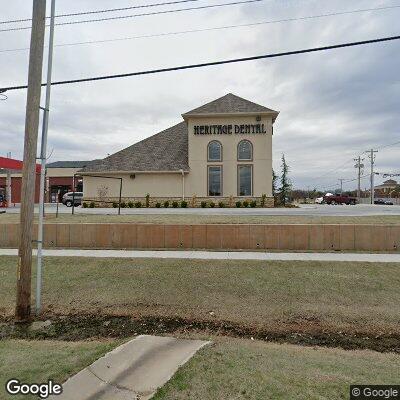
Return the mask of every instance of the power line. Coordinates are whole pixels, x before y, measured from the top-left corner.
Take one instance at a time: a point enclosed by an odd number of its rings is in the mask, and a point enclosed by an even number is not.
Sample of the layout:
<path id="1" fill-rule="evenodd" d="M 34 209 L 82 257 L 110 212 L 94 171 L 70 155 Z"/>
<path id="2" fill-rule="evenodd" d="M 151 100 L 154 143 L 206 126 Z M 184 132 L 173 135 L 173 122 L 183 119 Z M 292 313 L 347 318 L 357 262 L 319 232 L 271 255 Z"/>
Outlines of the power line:
<path id="1" fill-rule="evenodd" d="M 156 74 L 166 72 L 199 68 L 213 66 L 249 61 L 264 59 L 275 58 L 286 56 L 303 54 L 349 47 L 399 40 L 400 36 L 394 36 L 355 42 L 351 42 L 328 46 L 276 53 L 232 59 L 210 62 L 172 67 L 149 70 L 128 73 L 93 77 L 52 82 L 52 85 L 60 85 L 96 81 L 120 78 L 143 75 Z M 26 89 L 27 85 L 22 85 L 18 86 L 15 86 L 0 88 L 0 94 L 10 90 Z M 42 84 L 42 86 L 46 86 L 46 84 Z"/>
<path id="2" fill-rule="evenodd" d="M 336 16 L 373 11 L 381 11 L 394 8 L 400 8 L 400 4 L 395 6 L 392 6 L 375 8 L 361 9 L 349 11 L 331 13 L 309 16 L 275 20 L 270 20 L 251 23 L 231 25 L 189 30 L 143 35 L 110 39 L 86 41 L 56 44 L 55 47 L 60 47 L 81 45 L 114 42 L 129 40 L 150 38 L 186 34 L 204 32 L 218 30 L 222 30 L 246 27 L 258 26 L 263 25 L 306 20 Z M 28 47 L 26 48 L 4 49 L 0 51 L 0 53 L 7 52 L 25 51 L 30 49 Z"/>
<path id="3" fill-rule="evenodd" d="M 213 8 L 245 4 L 260 2 L 265 0 L 242 0 L 233 2 L 208 5 L 196 7 L 192 7 L 170 10 L 157 11 L 146 13 L 139 14 L 135 14 L 123 16 L 107 17 L 103 18 L 82 20 L 78 21 L 61 22 L 54 24 L 57 26 L 74 25 L 87 23 L 109 21 L 112 20 L 118 20 L 132 18 L 165 14 L 173 13 L 206 9 Z M 31 26 L 24 26 L 26 27 L 10 28 L 0 30 L 0 32 L 15 31 L 26 30 L 31 29 Z"/>
<path id="4" fill-rule="evenodd" d="M 377 148 L 377 150 L 378 150 L 389 147 L 399 144 L 400 144 L 400 141 L 398 141 L 387 145 L 383 145 L 383 146 Z"/>
<path id="5" fill-rule="evenodd" d="M 170 5 L 182 3 L 201 1 L 199 0 L 177 0 L 175 1 L 170 1 L 166 2 L 156 3 L 145 5 L 140 5 L 127 7 L 108 9 L 90 11 L 73 13 L 60 14 L 55 16 L 55 18 L 67 17 L 85 15 L 90 15 L 104 13 L 125 11 L 133 9 L 147 8 L 161 6 L 166 5 Z M 0 24 L 18 23 L 31 21 L 31 18 L 27 18 L 23 19 L 18 19 L 12 20 L 0 21 Z M 51 19 L 48 15 L 47 19 Z"/>

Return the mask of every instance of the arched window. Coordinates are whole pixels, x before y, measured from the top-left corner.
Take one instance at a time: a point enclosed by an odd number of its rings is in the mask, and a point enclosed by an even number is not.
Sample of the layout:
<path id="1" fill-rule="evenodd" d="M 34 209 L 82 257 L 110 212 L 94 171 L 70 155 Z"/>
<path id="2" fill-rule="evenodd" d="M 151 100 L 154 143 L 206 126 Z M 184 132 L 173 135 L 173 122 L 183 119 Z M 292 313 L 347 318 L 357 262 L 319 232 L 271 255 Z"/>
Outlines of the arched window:
<path id="1" fill-rule="evenodd" d="M 247 140 L 242 140 L 238 145 L 238 153 L 237 157 L 239 161 L 252 161 L 253 159 L 253 147 L 251 142 Z"/>
<path id="2" fill-rule="evenodd" d="M 208 145 L 208 161 L 222 161 L 222 146 L 220 142 L 216 141 L 211 141 Z"/>

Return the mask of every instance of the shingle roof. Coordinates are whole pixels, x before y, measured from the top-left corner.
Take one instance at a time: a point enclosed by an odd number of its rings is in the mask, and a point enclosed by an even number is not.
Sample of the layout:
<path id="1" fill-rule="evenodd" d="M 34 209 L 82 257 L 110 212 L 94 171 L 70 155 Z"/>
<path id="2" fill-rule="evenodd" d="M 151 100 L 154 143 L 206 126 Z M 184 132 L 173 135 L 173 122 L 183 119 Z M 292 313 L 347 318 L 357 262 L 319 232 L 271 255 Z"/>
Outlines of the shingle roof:
<path id="1" fill-rule="evenodd" d="M 95 161 L 81 170 L 83 172 L 128 171 L 171 171 L 188 170 L 188 131 L 186 122 L 182 122 L 172 127 L 171 127 L 103 159 Z"/>
<path id="2" fill-rule="evenodd" d="M 263 113 L 267 112 L 276 114 L 274 120 L 279 113 L 278 112 L 263 106 L 229 93 L 229 94 L 208 103 L 183 114 L 182 115 L 184 118 L 188 116 L 194 115 L 209 114 L 226 114 L 249 113 Z"/>
<path id="3" fill-rule="evenodd" d="M 46 165 L 47 168 L 82 168 L 86 166 L 92 162 L 93 161 L 55 161 L 57 162 L 53 162 Z"/>

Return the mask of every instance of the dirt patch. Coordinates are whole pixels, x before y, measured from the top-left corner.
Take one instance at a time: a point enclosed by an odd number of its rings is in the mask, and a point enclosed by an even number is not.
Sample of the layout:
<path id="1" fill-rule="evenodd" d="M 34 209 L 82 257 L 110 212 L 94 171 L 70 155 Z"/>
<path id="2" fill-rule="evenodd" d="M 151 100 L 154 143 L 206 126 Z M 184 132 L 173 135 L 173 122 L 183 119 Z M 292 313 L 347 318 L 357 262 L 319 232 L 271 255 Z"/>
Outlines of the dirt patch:
<path id="1" fill-rule="evenodd" d="M 38 329 L 34 329 L 28 324 L 14 324 L 11 319 L 3 319 L 0 323 L 0 338 L 39 339 L 53 339 L 71 341 L 100 338 L 123 338 L 143 334 L 179 334 L 198 333 L 204 335 L 211 334 L 216 335 L 254 339 L 280 343 L 287 343 L 306 346 L 317 346 L 343 348 L 347 350 L 368 349 L 380 352 L 391 352 L 400 353 L 400 333 L 368 334 L 364 332 L 331 332 L 325 331 L 298 329 L 275 330 L 261 327 L 241 325 L 222 321 L 194 320 L 179 318 L 156 317 L 136 318 L 124 316 L 74 315 L 63 316 L 53 315 L 47 318 L 52 322 L 44 324 Z"/>

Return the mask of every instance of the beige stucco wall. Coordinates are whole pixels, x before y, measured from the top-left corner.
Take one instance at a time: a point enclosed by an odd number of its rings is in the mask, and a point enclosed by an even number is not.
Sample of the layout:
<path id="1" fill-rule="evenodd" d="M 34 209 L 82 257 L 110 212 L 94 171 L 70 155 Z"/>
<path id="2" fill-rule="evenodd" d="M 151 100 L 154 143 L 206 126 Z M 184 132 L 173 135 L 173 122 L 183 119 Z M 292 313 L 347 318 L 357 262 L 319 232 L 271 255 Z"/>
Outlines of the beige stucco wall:
<path id="1" fill-rule="evenodd" d="M 145 197 L 148 192 L 153 197 L 178 197 L 182 195 L 182 175 L 179 173 L 134 173 L 135 178 L 133 180 L 130 174 L 116 174 L 108 173 L 104 175 L 122 178 L 122 197 Z M 99 190 L 107 188 L 107 193 L 104 197 L 119 197 L 120 181 L 115 179 L 99 178 L 87 176 L 83 176 L 84 197 L 87 198 L 99 197 Z"/>
<path id="2" fill-rule="evenodd" d="M 74 174 L 78 173 L 78 171 L 82 168 L 47 168 L 47 177 L 70 177 L 74 176 Z"/>
<path id="3" fill-rule="evenodd" d="M 222 165 L 223 169 L 223 196 L 238 196 L 237 179 L 237 166 L 240 164 L 246 165 L 253 164 L 253 196 L 260 196 L 265 193 L 268 197 L 272 196 L 272 117 L 268 116 L 263 116 L 260 121 L 256 121 L 256 115 L 252 116 L 235 117 L 229 116 L 223 117 L 191 118 L 188 120 L 189 150 L 189 161 L 190 173 L 188 177 L 185 191 L 187 196 L 195 194 L 202 197 L 207 195 L 207 165 Z M 263 124 L 267 133 L 263 134 L 222 134 L 194 135 L 194 125 L 221 125 Z M 249 161 L 241 162 L 237 161 L 237 147 L 239 142 L 244 139 L 250 140 L 253 145 L 253 162 Z M 223 151 L 223 162 L 207 162 L 207 149 L 208 143 L 213 140 L 217 140 L 222 143 Z"/>
<path id="4" fill-rule="evenodd" d="M 184 198 L 190 198 L 194 195 L 199 198 L 208 197 L 207 165 L 223 165 L 223 192 L 221 197 L 238 196 L 237 166 L 241 164 L 246 165 L 253 165 L 253 197 L 260 197 L 265 193 L 268 197 L 272 197 L 272 116 L 263 115 L 260 121 L 256 121 L 256 115 L 242 116 L 197 117 L 188 119 L 188 135 L 189 171 L 186 171 L 184 181 Z M 118 173 L 104 172 L 104 175 L 117 177 L 123 179 L 122 197 L 145 197 L 148 192 L 153 197 L 182 197 L 183 184 L 182 173 L 142 173 L 133 171 L 129 173 Z M 254 125 L 263 123 L 266 133 L 243 134 L 228 134 L 194 135 L 194 125 L 245 125 L 247 124 Z M 103 188 L 107 188 L 105 197 L 119 197 L 119 181 L 110 179 L 84 176 L 84 198 L 99 198 L 99 191 Z M 253 161 L 237 162 L 237 147 L 239 142 L 244 139 L 250 140 L 253 145 Z M 223 162 L 207 162 L 207 149 L 208 143 L 213 140 L 219 140 L 223 147 Z M 135 173 L 135 179 L 130 177 Z"/>

